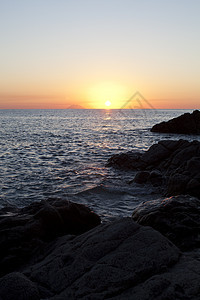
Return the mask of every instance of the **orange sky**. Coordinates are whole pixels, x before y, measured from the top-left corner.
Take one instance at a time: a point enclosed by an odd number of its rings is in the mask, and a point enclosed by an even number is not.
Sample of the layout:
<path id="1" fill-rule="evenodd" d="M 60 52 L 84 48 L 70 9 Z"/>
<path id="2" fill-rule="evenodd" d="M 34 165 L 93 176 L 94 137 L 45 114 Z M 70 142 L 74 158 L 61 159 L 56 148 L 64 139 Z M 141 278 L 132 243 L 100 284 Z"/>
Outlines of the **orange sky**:
<path id="1" fill-rule="evenodd" d="M 89 0 L 79 1 L 78 6 L 76 1 L 66 1 L 36 0 L 32 2 L 23 0 L 13 2 L 11 7 L 8 1 L 1 1 L 0 7 L 1 54 L 0 59 L 0 109 L 9 108 L 66 108 L 71 105 L 80 105 L 86 108 L 106 108 L 105 101 L 111 101 L 110 108 L 118 108 L 124 107 L 124 103 L 138 90 L 151 105 L 133 98 L 129 104 L 129 108 L 175 108 L 200 109 L 200 62 L 199 58 L 200 48 L 200 39 L 197 38 L 200 32 L 200 2 L 196 0 L 188 1 L 175 1 L 143 0 L 139 1 L 125 0 L 108 0 L 97 1 Z"/>

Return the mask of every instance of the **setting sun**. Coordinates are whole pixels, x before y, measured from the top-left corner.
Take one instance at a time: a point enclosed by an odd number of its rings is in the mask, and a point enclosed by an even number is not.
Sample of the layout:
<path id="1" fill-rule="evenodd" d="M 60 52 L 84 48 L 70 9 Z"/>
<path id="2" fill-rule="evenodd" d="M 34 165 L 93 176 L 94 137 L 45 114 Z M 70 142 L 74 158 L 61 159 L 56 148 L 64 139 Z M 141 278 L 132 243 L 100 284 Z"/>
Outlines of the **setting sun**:
<path id="1" fill-rule="evenodd" d="M 112 107 L 112 109 L 119 109 L 130 95 L 130 91 L 128 87 L 114 82 L 103 82 L 99 83 L 89 87 L 87 91 L 87 96 L 86 96 L 89 103 L 91 103 L 91 107 L 94 108 L 98 109 L 102 109 L 106 107 Z"/>
<path id="2" fill-rule="evenodd" d="M 105 104 L 108 108 L 111 104 L 111 103 L 109 100 L 105 102 Z"/>

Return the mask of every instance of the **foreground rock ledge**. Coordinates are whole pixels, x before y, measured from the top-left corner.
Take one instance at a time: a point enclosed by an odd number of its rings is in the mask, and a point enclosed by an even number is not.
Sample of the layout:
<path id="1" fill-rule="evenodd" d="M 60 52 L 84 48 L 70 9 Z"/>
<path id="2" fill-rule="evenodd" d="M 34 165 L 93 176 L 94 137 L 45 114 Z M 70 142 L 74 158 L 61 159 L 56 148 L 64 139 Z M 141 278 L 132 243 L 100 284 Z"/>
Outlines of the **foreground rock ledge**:
<path id="1" fill-rule="evenodd" d="M 10 300 L 15 294 L 15 299 L 27 300 L 30 299 L 47 299 L 51 300 L 66 299 L 74 300 L 79 299 L 114 299 L 155 300 L 168 299 L 172 300 L 182 299 L 199 300 L 200 261 L 193 257 L 181 254 L 180 250 L 167 239 L 158 232 L 151 228 L 142 226 L 136 223 L 130 218 L 123 218 L 112 223 L 100 225 L 88 232 L 74 238 L 66 236 L 61 237 L 50 244 L 47 248 L 47 254 L 42 257 L 39 257 L 37 262 L 22 269 L 20 273 L 11 273 L 0 279 L 0 298 Z"/>
<path id="2" fill-rule="evenodd" d="M 162 122 L 153 126 L 151 129 L 152 132 L 167 133 L 186 134 L 200 134 L 200 110 L 196 110 L 191 113 L 186 113 L 178 117 L 172 119 L 166 122 Z"/>

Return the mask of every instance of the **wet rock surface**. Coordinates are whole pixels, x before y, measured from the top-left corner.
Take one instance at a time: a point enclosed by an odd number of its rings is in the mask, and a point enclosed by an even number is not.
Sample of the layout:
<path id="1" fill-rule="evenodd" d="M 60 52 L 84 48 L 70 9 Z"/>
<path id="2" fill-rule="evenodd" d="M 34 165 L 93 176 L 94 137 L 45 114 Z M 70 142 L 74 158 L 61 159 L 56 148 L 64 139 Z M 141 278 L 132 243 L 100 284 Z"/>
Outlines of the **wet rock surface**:
<path id="1" fill-rule="evenodd" d="M 17 269 L 25 264 L 30 259 L 43 251 L 46 244 L 59 236 L 66 234 L 80 234 L 100 224 L 100 217 L 93 212 L 87 207 L 83 205 L 64 200 L 56 199 L 48 199 L 47 201 L 37 202 L 33 203 L 25 208 L 19 209 L 11 207 L 5 208 L 0 211 L 0 250 L 1 254 L 0 259 L 0 275 L 2 275 Z"/>
<path id="2" fill-rule="evenodd" d="M 153 126 L 151 129 L 152 132 L 167 133 L 186 134 L 200 134 L 200 110 L 196 110 L 191 113 L 186 113 L 178 117 L 172 119 L 166 122 L 162 122 Z"/>
<path id="3" fill-rule="evenodd" d="M 182 139 L 178 140 L 163 140 L 153 145 L 145 152 L 139 153 L 141 154 L 131 152 L 114 155 L 108 160 L 107 166 L 110 166 L 125 169 L 134 170 L 138 170 L 139 172 L 134 179 L 136 183 L 150 183 L 156 186 L 163 185 L 163 193 L 166 195 L 171 195 L 188 194 L 200 198 L 200 142 L 196 141 L 191 142 Z"/>

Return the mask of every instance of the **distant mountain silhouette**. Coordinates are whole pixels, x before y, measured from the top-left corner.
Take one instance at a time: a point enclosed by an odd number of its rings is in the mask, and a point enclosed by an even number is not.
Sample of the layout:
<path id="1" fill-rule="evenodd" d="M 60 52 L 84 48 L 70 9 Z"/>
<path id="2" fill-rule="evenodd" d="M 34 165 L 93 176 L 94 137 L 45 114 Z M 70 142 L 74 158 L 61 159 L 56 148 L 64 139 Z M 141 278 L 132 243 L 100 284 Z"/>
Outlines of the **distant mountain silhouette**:
<path id="1" fill-rule="evenodd" d="M 83 106 L 79 105 L 72 105 L 67 108 L 68 109 L 85 109 Z"/>

